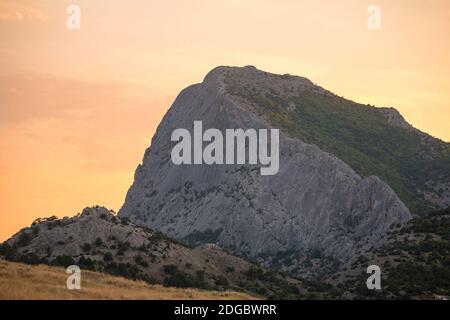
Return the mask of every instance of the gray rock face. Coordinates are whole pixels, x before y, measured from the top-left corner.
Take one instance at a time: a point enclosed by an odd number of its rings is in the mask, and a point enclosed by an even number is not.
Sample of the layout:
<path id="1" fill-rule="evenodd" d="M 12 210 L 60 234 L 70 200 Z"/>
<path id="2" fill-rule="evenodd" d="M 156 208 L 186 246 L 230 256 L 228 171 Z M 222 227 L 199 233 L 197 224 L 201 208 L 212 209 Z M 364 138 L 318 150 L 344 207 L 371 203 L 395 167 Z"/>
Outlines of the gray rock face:
<path id="1" fill-rule="evenodd" d="M 374 176 L 362 178 L 343 161 L 317 147 L 289 137 L 280 130 L 280 168 L 278 174 L 271 176 L 261 176 L 257 165 L 174 165 L 170 160 L 171 150 L 175 143 L 170 140 L 172 131 L 178 128 L 192 129 L 194 120 L 202 120 L 204 129 L 217 128 L 223 132 L 227 129 L 270 128 L 269 122 L 262 116 L 257 114 L 253 105 L 232 92 L 235 85 L 241 85 L 249 90 L 277 90 L 286 96 L 307 90 L 326 95 L 333 94 L 303 78 L 268 74 L 251 67 L 238 68 L 220 67 L 210 72 L 202 83 L 190 86 L 181 92 L 163 119 L 142 162 L 136 170 L 134 182 L 127 194 L 125 202 L 119 213 L 120 217 L 128 217 L 135 223 L 158 229 L 170 236 L 195 242 L 215 242 L 234 251 L 251 257 L 266 256 L 272 257 L 286 251 L 319 252 L 338 261 L 344 261 L 357 252 L 381 244 L 383 236 L 391 226 L 408 221 L 411 217 L 408 209 L 399 199 L 390 187 Z"/>

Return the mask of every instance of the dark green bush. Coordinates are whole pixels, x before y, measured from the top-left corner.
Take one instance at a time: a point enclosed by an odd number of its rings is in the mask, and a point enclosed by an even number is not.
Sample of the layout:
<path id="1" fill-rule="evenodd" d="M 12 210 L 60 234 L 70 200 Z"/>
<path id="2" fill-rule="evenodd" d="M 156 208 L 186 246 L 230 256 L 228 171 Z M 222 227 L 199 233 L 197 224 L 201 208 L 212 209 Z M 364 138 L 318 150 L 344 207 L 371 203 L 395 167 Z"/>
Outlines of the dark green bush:
<path id="1" fill-rule="evenodd" d="M 97 237 L 94 243 L 96 247 L 99 247 L 103 245 L 103 240 L 99 237 Z"/>
<path id="2" fill-rule="evenodd" d="M 66 255 L 60 255 L 62 256 L 57 256 L 52 262 L 52 264 L 67 267 L 75 264 L 73 257 Z"/>
<path id="3" fill-rule="evenodd" d="M 106 262 L 108 262 L 113 260 L 113 256 L 112 256 L 111 252 L 106 252 L 103 257 L 103 260 Z"/>

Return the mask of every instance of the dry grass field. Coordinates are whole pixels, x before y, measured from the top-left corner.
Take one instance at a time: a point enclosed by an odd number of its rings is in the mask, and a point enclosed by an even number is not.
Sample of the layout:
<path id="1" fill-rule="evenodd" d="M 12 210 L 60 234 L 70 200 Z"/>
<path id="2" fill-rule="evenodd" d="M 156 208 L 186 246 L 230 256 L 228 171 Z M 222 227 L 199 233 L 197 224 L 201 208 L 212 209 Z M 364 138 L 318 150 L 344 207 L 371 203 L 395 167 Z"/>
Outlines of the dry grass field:
<path id="1" fill-rule="evenodd" d="M 0 259 L 0 300 L 11 299 L 9 300 L 26 299 L 36 300 L 47 299 L 60 299 L 64 300 L 73 299 L 85 300 L 100 299 L 199 299 L 227 300 L 240 299 L 256 299 L 246 294 L 237 292 L 229 292 L 207 291 L 195 289 L 168 288 L 158 285 L 150 285 L 142 281 L 134 281 L 119 277 L 88 271 L 82 271 L 81 278 L 81 290 L 70 290 L 66 288 L 67 275 L 64 268 L 41 265 L 36 266 L 10 262 Z"/>

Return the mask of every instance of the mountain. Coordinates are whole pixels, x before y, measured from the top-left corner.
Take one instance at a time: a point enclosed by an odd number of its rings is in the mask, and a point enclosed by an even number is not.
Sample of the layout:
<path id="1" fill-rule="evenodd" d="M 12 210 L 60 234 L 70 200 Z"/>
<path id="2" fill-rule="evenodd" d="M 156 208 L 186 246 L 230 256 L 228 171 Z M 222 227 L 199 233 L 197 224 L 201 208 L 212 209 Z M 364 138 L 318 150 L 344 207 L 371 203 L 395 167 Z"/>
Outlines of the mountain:
<path id="1" fill-rule="evenodd" d="M 54 217 L 38 219 L 30 226 L 21 230 L 0 246 L 0 255 L 9 261 L 31 264 L 45 264 L 57 266 L 78 265 L 83 271 L 88 270 L 120 276 L 134 280 L 142 280 L 150 284 L 161 284 L 168 287 L 189 287 L 215 291 L 233 290 L 269 298 L 299 299 L 310 294 L 321 296 L 331 294 L 326 292 L 316 292 L 318 285 L 313 282 L 293 278 L 277 272 L 260 267 L 250 262 L 232 255 L 213 244 L 206 244 L 193 248 L 171 239 L 158 232 L 137 226 L 117 216 L 112 212 L 103 207 L 84 208 L 82 213 L 70 218 L 58 219 Z M 161 292 L 161 297 L 167 293 Z"/>
<path id="2" fill-rule="evenodd" d="M 237 75 L 226 78 L 227 91 L 234 97 L 253 104 L 258 115 L 264 117 L 272 126 L 279 127 L 289 136 L 317 146 L 323 150 L 332 154 L 344 161 L 362 176 L 374 175 L 389 184 L 413 213 L 426 212 L 431 209 L 442 209 L 450 206 L 450 144 L 430 136 L 414 128 L 404 120 L 398 111 L 393 108 L 378 108 L 368 105 L 362 105 L 335 95 L 303 78 L 286 75 L 282 76 L 265 73 L 249 67 L 236 71 Z M 304 83 L 303 87 L 299 83 Z"/>
<path id="3" fill-rule="evenodd" d="M 277 299 L 324 298 L 328 299 L 379 298 L 449 299 L 449 232 L 450 176 L 449 145 L 414 128 L 393 108 L 378 108 L 349 101 L 326 90 L 301 77 L 271 74 L 249 67 L 219 67 L 211 71 L 200 84 L 192 85 L 181 92 L 163 119 L 135 174 L 134 181 L 118 214 L 99 206 L 85 209 L 74 217 L 36 219 L 30 227 L 22 229 L 0 246 L 0 256 L 9 262 L 0 261 L 0 273 L 9 279 L 0 281 L 0 288 L 11 291 L 15 276 L 34 272 L 46 295 L 47 284 L 60 279 L 59 268 L 39 266 L 28 267 L 12 262 L 58 266 L 79 265 L 88 277 L 99 280 L 98 272 L 146 282 L 126 282 L 148 298 L 155 293 L 144 290 L 146 286 L 187 287 L 202 289 L 189 293 L 161 288 L 160 297 L 184 294 L 212 297 L 246 296 Z M 193 151 L 211 145 L 195 135 L 200 120 L 204 129 L 218 129 L 216 133 L 236 129 L 270 131 L 271 157 L 277 154 L 275 144 L 279 146 L 279 162 L 272 174 L 262 174 L 266 164 L 174 164 L 170 155 L 179 142 L 172 141 L 174 132 L 193 132 Z M 367 267 L 374 264 L 382 269 L 382 291 L 372 291 L 366 289 Z M 100 280 L 101 297 L 113 297 L 117 292 L 115 277 L 105 283 Z M 49 282 L 39 277 L 41 273 L 53 278 Z M 226 141 L 223 155 L 229 155 Z M 245 146 L 251 147 L 251 136 Z M 264 143 L 256 149 L 264 151 Z M 245 160 L 252 158 L 249 151 Z"/>
<path id="4" fill-rule="evenodd" d="M 409 125 L 395 109 L 362 105 L 337 96 L 302 77 L 271 74 L 250 67 L 219 67 L 209 72 L 202 83 L 190 86 L 181 92 L 161 122 L 141 164 L 136 169 L 134 180 L 119 214 L 137 224 L 154 228 L 170 236 L 194 244 L 213 242 L 238 254 L 253 259 L 266 266 L 277 266 L 298 275 L 322 276 L 333 271 L 350 258 L 382 244 L 384 235 L 392 228 L 405 224 L 415 214 L 433 208 L 442 208 L 450 204 L 450 145 L 423 133 Z M 170 137 L 175 129 L 184 128 L 192 132 L 194 121 L 202 121 L 203 128 L 216 128 L 223 132 L 227 129 L 280 129 L 280 156 L 278 173 L 270 176 L 260 175 L 260 165 L 174 165 L 171 160 L 171 151 L 175 144 Z M 320 256 L 320 264 L 312 266 L 310 260 Z"/>

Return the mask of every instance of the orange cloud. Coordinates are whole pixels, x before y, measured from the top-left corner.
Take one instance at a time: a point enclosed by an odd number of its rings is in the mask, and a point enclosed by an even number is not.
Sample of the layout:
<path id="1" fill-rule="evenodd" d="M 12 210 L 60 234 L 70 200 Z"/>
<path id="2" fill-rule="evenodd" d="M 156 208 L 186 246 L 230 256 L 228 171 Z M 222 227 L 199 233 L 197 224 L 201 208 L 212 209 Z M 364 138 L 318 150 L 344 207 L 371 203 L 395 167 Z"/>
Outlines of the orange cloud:
<path id="1" fill-rule="evenodd" d="M 48 21 L 49 17 L 46 13 L 31 6 L 22 4 L 15 2 L 9 1 L 0 4 L 0 19 L 4 21 L 21 21 L 25 20 L 34 21 Z"/>

